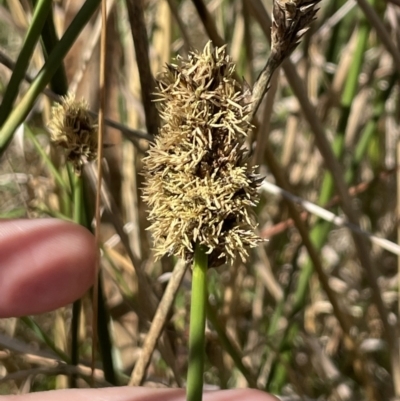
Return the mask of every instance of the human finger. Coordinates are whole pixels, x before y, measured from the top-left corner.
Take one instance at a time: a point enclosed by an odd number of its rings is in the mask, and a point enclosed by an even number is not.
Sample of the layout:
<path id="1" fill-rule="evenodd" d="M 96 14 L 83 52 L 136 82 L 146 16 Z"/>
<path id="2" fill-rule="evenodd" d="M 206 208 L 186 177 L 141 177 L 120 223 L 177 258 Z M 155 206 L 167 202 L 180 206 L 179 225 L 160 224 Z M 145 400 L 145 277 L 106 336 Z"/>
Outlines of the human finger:
<path id="1" fill-rule="evenodd" d="M 186 401 L 185 389 L 159 389 L 140 387 L 115 387 L 113 388 L 89 389 L 80 389 L 58 390 L 21 395 L 10 397 L 6 397 L 1 401 L 68 401 L 72 400 L 77 401 L 158 401 Z M 252 389 L 238 389 L 232 390 L 205 392 L 203 396 L 203 401 L 278 401 L 276 398 L 266 393 Z"/>
<path id="2" fill-rule="evenodd" d="M 42 313 L 52 310 L 67 304 L 81 297 L 93 283 L 94 278 L 96 251 L 94 238 L 88 230 L 76 224 L 54 219 L 39 219 L 35 220 L 5 220 L 0 222 L 0 317 L 18 316 Z"/>

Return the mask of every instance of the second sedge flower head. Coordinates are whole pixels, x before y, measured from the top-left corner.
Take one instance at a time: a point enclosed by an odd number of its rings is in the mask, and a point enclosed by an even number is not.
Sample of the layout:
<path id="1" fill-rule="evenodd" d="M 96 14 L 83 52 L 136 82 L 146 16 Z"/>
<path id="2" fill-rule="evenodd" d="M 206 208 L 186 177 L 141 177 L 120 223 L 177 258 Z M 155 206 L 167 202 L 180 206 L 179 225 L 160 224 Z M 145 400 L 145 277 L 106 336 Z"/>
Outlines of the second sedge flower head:
<path id="1" fill-rule="evenodd" d="M 72 163 L 77 174 L 79 174 L 84 163 L 96 159 L 97 155 L 98 133 L 98 126 L 93 120 L 89 112 L 89 108 L 87 102 L 83 100 L 77 101 L 74 95 L 70 94 L 61 99 L 61 103 L 57 103 L 52 107 L 51 118 L 49 124 L 49 129 L 51 133 L 51 139 L 54 144 L 64 148 L 67 160 Z"/>

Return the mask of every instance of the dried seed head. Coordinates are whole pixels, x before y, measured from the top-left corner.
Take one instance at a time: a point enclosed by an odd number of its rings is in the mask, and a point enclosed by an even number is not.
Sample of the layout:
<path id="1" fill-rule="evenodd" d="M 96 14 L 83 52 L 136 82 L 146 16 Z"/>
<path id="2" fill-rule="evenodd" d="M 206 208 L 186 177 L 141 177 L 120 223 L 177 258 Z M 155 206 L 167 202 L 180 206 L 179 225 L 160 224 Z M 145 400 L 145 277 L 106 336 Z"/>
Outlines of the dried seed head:
<path id="1" fill-rule="evenodd" d="M 76 173 L 79 174 L 83 164 L 96 158 L 97 154 L 98 129 L 89 113 L 88 104 L 83 100 L 79 101 L 75 100 L 75 96 L 70 94 L 62 98 L 61 102 L 54 105 L 52 109 L 51 118 L 49 125 L 49 129 L 51 133 L 51 139 L 53 143 L 62 147 L 65 149 L 67 160 L 73 163 Z"/>
<path id="2" fill-rule="evenodd" d="M 273 52 L 276 54 L 280 62 L 290 54 L 298 45 L 302 37 L 308 30 L 311 23 L 315 18 L 318 9 L 315 8 L 321 0 L 275 0 L 273 4 L 273 20 L 271 34 L 272 43 L 271 44 Z"/>
<path id="3" fill-rule="evenodd" d="M 158 103 L 161 116 L 165 123 L 144 161 L 145 178 L 144 197 L 150 208 L 149 217 L 155 242 L 156 255 L 172 254 L 187 260 L 192 259 L 196 242 L 208 248 L 210 266 L 217 266 L 227 261 L 233 261 L 237 254 L 244 260 L 248 255 L 246 248 L 255 246 L 261 239 L 254 234 L 255 223 L 251 210 L 258 198 L 257 190 L 261 179 L 247 165 L 243 143 L 247 132 L 252 127 L 248 121 L 248 109 L 243 92 L 232 76 L 234 65 L 225 52 L 225 47 L 212 49 L 209 42 L 202 53 L 191 52 L 187 60 L 178 59 L 178 65 L 168 65 L 158 82 Z"/>

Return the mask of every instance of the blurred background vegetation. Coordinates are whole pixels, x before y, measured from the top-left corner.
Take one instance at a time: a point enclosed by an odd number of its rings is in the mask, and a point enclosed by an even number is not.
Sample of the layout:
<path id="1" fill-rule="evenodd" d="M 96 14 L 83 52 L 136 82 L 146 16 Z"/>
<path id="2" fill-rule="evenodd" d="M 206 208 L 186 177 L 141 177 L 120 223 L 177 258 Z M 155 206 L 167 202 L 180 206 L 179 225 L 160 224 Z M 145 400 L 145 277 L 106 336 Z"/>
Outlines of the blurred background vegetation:
<path id="1" fill-rule="evenodd" d="M 263 189 L 257 212 L 260 235 L 269 240 L 251 252 L 249 263 L 210 269 L 205 381 L 208 388 L 255 387 L 281 396 L 284 400 L 307 399 L 342 400 L 385 400 L 400 396 L 399 311 L 398 211 L 400 199 L 398 161 L 400 150 L 399 142 L 400 2 L 396 0 L 322 0 L 316 20 L 298 48 L 275 74 L 271 87 L 258 112 L 253 133 L 247 138 L 251 159 L 265 178 L 294 194 L 343 216 L 343 197 L 337 189 L 340 185 L 351 195 L 350 205 L 358 213 L 361 229 L 394 243 L 390 251 L 368 240 L 363 247 L 354 245 L 350 228 L 336 226 Z M 145 206 L 141 199 L 141 160 L 160 123 L 151 99 L 156 75 L 178 55 L 186 56 L 189 48 L 202 49 L 210 38 L 216 46 L 226 45 L 237 66 L 237 76 L 252 87 L 269 54 L 271 0 L 108 0 L 106 83 L 106 118 L 120 124 L 107 125 L 104 141 L 106 196 L 112 201 L 103 214 L 99 338 L 99 349 L 95 375 L 96 386 L 126 384 L 138 359 L 156 307 L 178 260 L 166 257 L 156 263 L 152 253 Z M 52 101 L 68 91 L 86 99 L 94 113 L 99 109 L 99 43 L 101 28 L 98 0 L 0 0 L 0 218 L 53 217 L 73 220 L 90 227 L 94 184 L 84 176 L 83 189 L 64 163 L 62 152 L 51 147 L 47 127 Z M 0 320 L 0 394 L 20 393 L 72 386 L 90 386 L 91 328 L 92 305 L 89 296 L 71 306 L 41 316 Z M 154 386 L 182 386 L 186 376 L 190 275 L 188 271 L 180 286 L 164 332 L 142 383 Z M 327 138 L 336 158 L 321 145 L 321 137 Z"/>

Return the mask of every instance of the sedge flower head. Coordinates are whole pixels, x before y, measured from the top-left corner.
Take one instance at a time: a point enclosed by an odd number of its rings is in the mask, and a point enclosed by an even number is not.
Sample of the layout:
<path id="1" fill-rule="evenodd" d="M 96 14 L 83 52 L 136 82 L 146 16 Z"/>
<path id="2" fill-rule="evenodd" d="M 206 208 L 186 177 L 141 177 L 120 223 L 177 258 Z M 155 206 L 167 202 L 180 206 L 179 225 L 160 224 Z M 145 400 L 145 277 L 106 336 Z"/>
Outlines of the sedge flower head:
<path id="1" fill-rule="evenodd" d="M 209 255 L 209 265 L 214 267 L 233 260 L 239 255 L 244 261 L 248 255 L 247 248 L 256 246 L 261 240 L 254 232 L 256 225 L 252 210 L 258 199 L 258 188 L 261 180 L 248 165 L 244 142 L 248 131 L 252 128 L 248 118 L 249 106 L 246 102 L 247 96 L 233 77 L 234 66 L 224 47 L 213 49 L 209 42 L 202 53 L 191 52 L 187 59 L 178 58 L 177 64 L 169 65 L 158 81 L 157 100 L 161 117 L 164 123 L 144 162 L 145 179 L 144 198 L 149 207 L 150 228 L 154 238 L 156 256 L 161 256 L 165 254 L 175 255 L 186 260 L 192 260 L 196 243 L 205 246 Z"/>
<path id="2" fill-rule="evenodd" d="M 55 104 L 52 109 L 49 125 L 49 129 L 51 134 L 51 140 L 54 144 L 64 148 L 67 160 L 73 164 L 75 171 L 79 174 L 84 163 L 96 159 L 97 155 L 98 131 L 97 125 L 93 120 L 89 112 L 89 108 L 87 102 L 83 100 L 77 101 L 74 95 L 70 94 L 62 98 L 60 103 Z"/>

